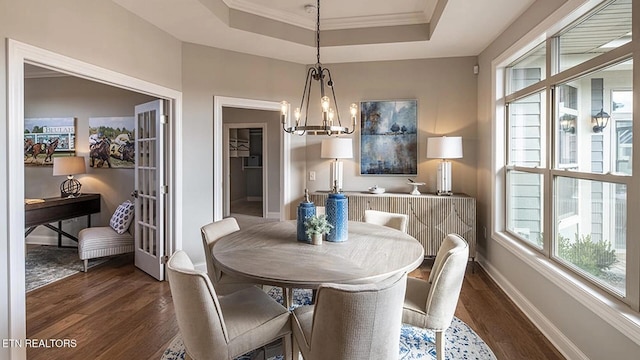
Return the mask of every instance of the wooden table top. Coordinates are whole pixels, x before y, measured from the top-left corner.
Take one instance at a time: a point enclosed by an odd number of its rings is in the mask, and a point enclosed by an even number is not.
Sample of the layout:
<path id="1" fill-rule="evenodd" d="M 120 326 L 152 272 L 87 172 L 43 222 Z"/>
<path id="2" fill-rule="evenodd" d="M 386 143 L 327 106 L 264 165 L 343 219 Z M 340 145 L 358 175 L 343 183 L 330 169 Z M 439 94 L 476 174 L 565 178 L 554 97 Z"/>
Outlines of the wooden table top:
<path id="1" fill-rule="evenodd" d="M 296 221 L 290 221 L 265 223 L 247 228 L 221 238 L 212 248 L 212 254 L 217 266 L 224 272 L 250 278 L 259 283 L 277 286 L 301 288 L 316 288 L 323 283 L 363 283 L 379 281 L 401 271 L 409 272 L 415 269 L 423 262 L 424 250 L 421 244 L 413 237 L 397 230 L 382 226 L 353 221 L 349 221 L 349 236 L 347 241 L 338 243 L 324 241 L 320 246 L 296 241 Z"/>

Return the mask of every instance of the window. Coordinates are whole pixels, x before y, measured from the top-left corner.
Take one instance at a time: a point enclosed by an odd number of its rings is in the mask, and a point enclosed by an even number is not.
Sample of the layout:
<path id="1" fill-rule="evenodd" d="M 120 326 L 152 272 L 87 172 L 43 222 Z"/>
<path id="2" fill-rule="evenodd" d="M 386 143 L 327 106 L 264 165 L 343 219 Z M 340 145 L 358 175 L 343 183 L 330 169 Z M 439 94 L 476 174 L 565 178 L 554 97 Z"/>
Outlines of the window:
<path id="1" fill-rule="evenodd" d="M 632 90 L 613 90 L 611 98 L 612 120 L 615 125 L 615 142 L 616 150 L 614 154 L 615 168 L 615 172 L 631 175 L 632 171 L 631 157 L 632 153 L 633 137 L 632 121 L 633 107 Z"/>
<path id="2" fill-rule="evenodd" d="M 631 0 L 614 0 L 604 2 L 592 11 L 516 60 L 503 66 L 505 83 L 501 101 L 505 104 L 505 125 L 496 136 L 507 139 L 504 164 L 497 164 L 503 169 L 504 183 L 504 231 L 585 280 L 628 302 L 629 267 L 628 261 L 640 261 L 627 258 L 627 193 L 632 180 L 633 120 L 633 67 L 634 47 L 629 41 L 631 33 Z M 556 69 L 547 69 L 544 64 L 560 64 Z M 613 49 L 618 49 L 614 58 L 608 53 Z M 634 274 L 633 279 L 640 279 L 640 274 Z M 640 294 L 631 294 L 637 299 Z"/>
<path id="3" fill-rule="evenodd" d="M 546 44 L 543 42 L 517 60 L 512 63 L 507 67 L 508 81 L 508 93 L 512 93 L 522 89 L 543 79 L 546 74 Z"/>
<path id="4" fill-rule="evenodd" d="M 559 50 L 559 72 L 566 70 L 630 42 L 632 33 L 632 20 L 631 16 L 632 6 L 632 0 L 618 0 L 614 1 L 605 1 L 597 10 L 577 21 L 558 36 Z"/>
<path id="5" fill-rule="evenodd" d="M 554 207 L 558 210 L 565 205 L 566 198 L 580 199 L 579 205 L 572 216 L 562 218 L 556 216 L 555 223 L 556 228 L 553 255 L 566 265 L 593 281 L 605 287 L 620 296 L 625 296 L 626 261 L 625 232 L 618 229 L 616 225 L 621 223 L 624 229 L 626 225 L 626 189 L 625 185 L 599 181 L 578 179 L 567 177 L 559 176 L 554 179 L 555 185 Z"/>

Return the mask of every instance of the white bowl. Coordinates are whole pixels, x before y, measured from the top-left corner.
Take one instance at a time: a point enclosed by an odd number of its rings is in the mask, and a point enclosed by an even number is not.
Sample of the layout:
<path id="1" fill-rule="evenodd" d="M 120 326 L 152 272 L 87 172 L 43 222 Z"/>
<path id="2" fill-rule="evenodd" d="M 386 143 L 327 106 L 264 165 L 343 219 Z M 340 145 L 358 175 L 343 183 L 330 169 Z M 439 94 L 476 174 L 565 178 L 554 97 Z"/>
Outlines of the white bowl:
<path id="1" fill-rule="evenodd" d="M 379 187 L 375 188 L 372 187 L 368 189 L 370 193 L 375 194 L 381 194 L 385 192 L 385 188 L 383 188 Z"/>

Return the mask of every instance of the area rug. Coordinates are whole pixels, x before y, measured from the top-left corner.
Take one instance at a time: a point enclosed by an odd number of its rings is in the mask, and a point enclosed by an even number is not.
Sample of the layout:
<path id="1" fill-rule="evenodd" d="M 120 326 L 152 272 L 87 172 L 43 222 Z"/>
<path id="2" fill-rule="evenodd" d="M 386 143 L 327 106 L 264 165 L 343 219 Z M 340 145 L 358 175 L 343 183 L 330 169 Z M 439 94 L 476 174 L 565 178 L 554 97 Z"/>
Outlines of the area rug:
<path id="1" fill-rule="evenodd" d="M 25 267 L 25 279 L 26 293 L 48 284 L 72 275 L 83 271 L 83 263 L 78 256 L 78 250 L 75 248 L 59 248 L 55 246 L 35 246 L 29 245 L 26 250 Z M 88 267 L 90 268 L 108 261 L 108 258 L 89 259 Z"/>
<path id="2" fill-rule="evenodd" d="M 470 327 L 458 318 L 454 318 L 452 324 L 445 334 L 445 359 L 459 359 L 496 360 L 495 356 L 487 345 Z M 399 360 L 411 360 L 418 359 L 425 360 L 436 359 L 435 342 L 435 335 L 432 331 L 403 324 L 401 330 Z M 181 360 L 185 358 L 184 344 L 180 336 L 177 336 L 164 353 L 161 360 Z M 311 290 L 294 289 L 293 298 L 293 308 L 310 303 L 311 297 Z M 258 350 L 235 359 L 238 360 L 248 360 L 263 359 L 263 350 Z M 272 297 L 282 303 L 282 295 L 279 288 L 273 288 L 267 291 Z M 283 360 L 282 354 L 277 356 L 267 357 L 267 360 Z"/>

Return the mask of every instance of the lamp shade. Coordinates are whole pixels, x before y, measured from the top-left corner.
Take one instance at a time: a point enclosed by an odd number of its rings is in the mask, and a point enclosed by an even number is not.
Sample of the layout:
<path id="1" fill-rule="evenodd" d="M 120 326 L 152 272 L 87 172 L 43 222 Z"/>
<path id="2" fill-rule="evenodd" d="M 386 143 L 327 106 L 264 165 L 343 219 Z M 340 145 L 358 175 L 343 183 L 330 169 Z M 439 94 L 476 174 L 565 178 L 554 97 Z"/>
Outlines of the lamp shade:
<path id="1" fill-rule="evenodd" d="M 444 136 L 440 137 L 432 137 L 427 139 L 427 158 L 454 159 L 463 157 L 462 141 L 461 137 L 457 136 L 451 137 Z"/>
<path id="2" fill-rule="evenodd" d="M 82 174 L 86 172 L 85 158 L 81 156 L 71 156 L 67 157 L 53 157 L 53 176 L 66 176 L 78 174 Z"/>
<path id="3" fill-rule="evenodd" d="M 323 139 L 321 145 L 321 158 L 331 158 L 335 159 L 342 158 L 353 158 L 352 139 L 350 138 L 330 138 L 328 139 Z"/>

